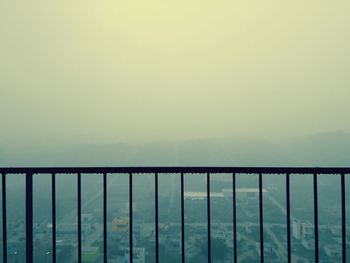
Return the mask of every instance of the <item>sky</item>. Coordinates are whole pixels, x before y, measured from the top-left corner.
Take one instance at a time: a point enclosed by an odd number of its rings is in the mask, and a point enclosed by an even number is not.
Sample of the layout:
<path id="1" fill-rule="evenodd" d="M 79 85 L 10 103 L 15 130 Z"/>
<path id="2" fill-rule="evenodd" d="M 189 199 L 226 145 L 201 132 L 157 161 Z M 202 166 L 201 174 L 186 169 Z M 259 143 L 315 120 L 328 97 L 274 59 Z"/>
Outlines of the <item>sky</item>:
<path id="1" fill-rule="evenodd" d="M 28 1 L 13 0 L 0 2 L 0 145 L 103 143 L 131 142 L 237 136 L 270 139 L 279 139 L 320 132 L 337 130 L 350 131 L 350 14 L 350 0 L 297 0 L 293 1 L 261 0 L 179 0 L 175 1 L 157 0 L 94 0 Z"/>

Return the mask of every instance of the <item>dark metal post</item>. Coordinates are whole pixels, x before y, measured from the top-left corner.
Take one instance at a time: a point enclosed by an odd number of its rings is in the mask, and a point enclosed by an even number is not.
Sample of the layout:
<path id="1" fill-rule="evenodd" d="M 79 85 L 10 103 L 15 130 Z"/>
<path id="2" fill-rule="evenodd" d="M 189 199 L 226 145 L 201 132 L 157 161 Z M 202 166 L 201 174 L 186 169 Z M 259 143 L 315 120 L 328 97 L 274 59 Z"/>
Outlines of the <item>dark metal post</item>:
<path id="1" fill-rule="evenodd" d="M 156 258 L 156 263 L 160 262 L 159 261 L 159 240 L 158 223 L 158 173 L 155 173 L 155 246 Z"/>
<path id="2" fill-rule="evenodd" d="M 129 255 L 130 263 L 133 263 L 133 191 L 133 186 L 132 188 L 133 182 L 132 177 L 133 177 L 132 173 L 129 173 Z"/>
<path id="3" fill-rule="evenodd" d="M 56 174 L 54 173 L 52 173 L 52 213 L 52 262 L 55 263 L 56 263 Z"/>
<path id="4" fill-rule="evenodd" d="M 233 204 L 233 255 L 234 263 L 237 263 L 237 232 L 236 213 L 236 175 L 234 172 L 232 175 L 232 186 L 233 200 L 232 198 Z"/>
<path id="5" fill-rule="evenodd" d="M 318 233 L 318 195 L 317 174 L 314 174 L 313 177 L 314 203 L 314 229 L 315 253 L 315 262 L 319 262 L 319 252 Z"/>
<path id="6" fill-rule="evenodd" d="M 7 218 L 6 199 L 6 173 L 2 173 L 2 223 L 3 237 L 2 235 L 3 247 L 3 262 L 6 263 L 7 263 Z"/>
<path id="7" fill-rule="evenodd" d="M 31 173 L 27 173 L 26 176 L 26 262 L 28 263 L 32 263 L 33 261 L 33 174 Z"/>
<path id="8" fill-rule="evenodd" d="M 291 263 L 291 225 L 290 202 L 290 173 L 286 174 L 286 208 L 287 226 L 287 262 L 290 263 Z"/>
<path id="9" fill-rule="evenodd" d="M 82 249 L 81 238 L 82 240 L 81 233 L 81 173 L 78 173 L 77 176 L 77 204 L 78 208 L 77 210 L 78 236 L 78 262 L 81 263 L 82 261 Z"/>
<path id="10" fill-rule="evenodd" d="M 264 263 L 264 244 L 263 225 L 263 198 L 262 179 L 262 175 L 260 172 L 259 177 L 259 202 L 260 226 L 260 259 L 261 263 Z"/>
<path id="11" fill-rule="evenodd" d="M 181 193 L 181 245 L 182 259 L 182 263 L 185 263 L 185 231 L 184 214 L 184 175 L 185 174 L 181 173 Z"/>
<path id="12" fill-rule="evenodd" d="M 108 259 L 107 261 L 107 174 L 105 173 L 103 173 L 103 238 L 104 242 L 103 243 L 104 259 L 104 263 L 107 263 Z"/>
<path id="13" fill-rule="evenodd" d="M 341 203 L 342 211 L 341 209 L 342 217 L 342 262 L 345 263 L 346 263 L 346 198 L 345 179 L 345 174 L 341 174 Z"/>
<path id="14" fill-rule="evenodd" d="M 207 173 L 207 220 L 208 242 L 208 263 L 211 263 L 211 223 L 210 216 L 211 218 L 210 203 L 210 173 Z"/>

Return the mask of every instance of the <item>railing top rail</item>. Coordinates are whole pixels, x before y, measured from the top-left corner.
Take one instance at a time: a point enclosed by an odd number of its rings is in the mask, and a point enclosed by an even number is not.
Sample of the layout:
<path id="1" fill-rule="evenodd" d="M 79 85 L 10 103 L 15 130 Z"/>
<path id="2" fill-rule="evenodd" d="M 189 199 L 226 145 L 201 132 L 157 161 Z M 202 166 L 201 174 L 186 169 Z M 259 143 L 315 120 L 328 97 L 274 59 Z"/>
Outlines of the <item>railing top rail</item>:
<path id="1" fill-rule="evenodd" d="M 87 174 L 96 173 L 193 173 L 232 173 L 255 174 L 263 173 L 264 174 L 350 174 L 350 167 L 227 167 L 201 166 L 183 167 L 153 166 L 141 166 L 139 167 L 0 167 L 0 173 L 13 174 L 31 173 L 34 174 L 50 174 L 54 173 L 58 174 L 89 173 Z"/>

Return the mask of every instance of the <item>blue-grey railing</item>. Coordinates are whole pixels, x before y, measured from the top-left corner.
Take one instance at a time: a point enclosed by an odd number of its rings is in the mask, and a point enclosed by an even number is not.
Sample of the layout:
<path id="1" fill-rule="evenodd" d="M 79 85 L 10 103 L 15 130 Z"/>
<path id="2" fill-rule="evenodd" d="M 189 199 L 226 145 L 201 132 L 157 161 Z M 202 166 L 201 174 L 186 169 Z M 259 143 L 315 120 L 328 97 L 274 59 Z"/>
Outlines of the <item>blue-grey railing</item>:
<path id="1" fill-rule="evenodd" d="M 350 168 L 337 168 L 333 167 L 321 168 L 287 167 L 63 167 L 47 168 L 32 167 L 28 168 L 0 168 L 0 174 L 2 174 L 2 188 L 3 256 L 2 262 L 7 263 L 7 223 L 6 178 L 8 174 L 26 174 L 26 262 L 29 263 L 33 262 L 33 174 L 50 174 L 52 177 L 52 229 L 53 233 L 52 238 L 52 262 L 56 263 L 56 175 L 61 174 L 77 174 L 77 183 L 78 253 L 78 263 L 82 262 L 81 225 L 81 174 L 103 174 L 103 239 L 104 263 L 107 263 L 107 174 L 129 174 L 129 250 L 130 262 L 133 263 L 133 210 L 132 206 L 133 194 L 133 174 L 142 173 L 150 173 L 155 175 L 155 236 L 156 262 L 159 263 L 158 214 L 158 175 L 162 173 L 167 174 L 180 174 L 181 208 L 181 225 L 182 263 L 185 263 L 184 198 L 184 174 L 205 173 L 207 176 L 207 223 L 208 253 L 208 263 L 212 260 L 211 254 L 210 181 L 210 175 L 220 173 L 232 174 L 233 202 L 233 258 L 235 263 L 237 262 L 236 202 L 236 174 L 259 174 L 259 217 L 260 239 L 260 261 L 264 263 L 263 208 L 263 175 L 269 174 L 284 175 L 286 180 L 286 211 L 287 233 L 287 257 L 288 263 L 291 263 L 291 233 L 290 225 L 291 221 L 290 206 L 290 174 L 305 174 L 313 176 L 314 212 L 314 222 L 315 262 L 319 262 L 318 217 L 318 191 L 317 183 L 318 175 L 323 174 L 340 176 L 342 232 L 342 262 L 346 263 L 346 230 L 345 175 L 350 173 Z"/>

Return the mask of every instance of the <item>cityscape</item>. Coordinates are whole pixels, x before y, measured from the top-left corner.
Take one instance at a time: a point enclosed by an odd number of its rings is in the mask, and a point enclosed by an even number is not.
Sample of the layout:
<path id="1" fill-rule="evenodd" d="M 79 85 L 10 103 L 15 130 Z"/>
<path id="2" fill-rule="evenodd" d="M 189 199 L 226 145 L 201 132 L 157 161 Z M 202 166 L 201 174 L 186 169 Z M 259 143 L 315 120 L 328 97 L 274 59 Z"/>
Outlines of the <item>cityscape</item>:
<path id="1" fill-rule="evenodd" d="M 256 175 L 237 175 L 236 197 L 237 217 L 237 254 L 238 262 L 260 262 L 259 221 L 259 191 Z M 185 213 L 185 254 L 186 262 L 198 263 L 207 261 L 207 224 L 206 207 L 207 203 L 206 178 L 203 174 L 185 175 L 184 209 Z M 212 174 L 211 179 L 211 252 L 212 262 L 232 262 L 234 252 L 232 213 L 233 202 L 232 175 L 224 174 Z M 276 175 L 265 175 L 264 180 L 263 191 L 264 215 L 264 257 L 266 262 L 287 262 L 286 208 L 285 204 L 284 177 Z M 181 232 L 179 176 L 171 174 L 163 174 L 159 178 L 159 261 L 172 263 L 181 262 Z M 155 262 L 154 187 L 154 175 L 146 174 L 135 175 L 133 191 L 134 195 L 133 206 L 133 262 L 140 263 Z M 108 262 L 129 263 L 129 223 L 128 176 L 121 174 L 109 174 L 108 179 L 108 210 L 107 239 Z M 94 263 L 103 261 L 102 175 L 89 175 L 82 176 L 82 238 L 82 261 Z M 294 175 L 294 183 L 299 184 L 298 180 L 304 180 L 304 187 L 300 185 L 297 193 L 291 192 L 292 217 L 291 224 L 292 262 L 314 262 L 314 233 L 312 201 L 312 195 L 307 192 L 307 187 L 311 187 L 310 180 L 302 175 Z M 77 219 L 75 183 L 74 176 L 62 175 L 62 179 L 57 178 L 57 221 L 56 244 L 57 262 L 77 262 Z M 328 191 L 334 200 L 319 203 L 319 245 L 320 262 L 340 262 L 342 257 L 341 219 L 340 202 L 337 202 L 336 187 L 337 180 L 331 176 L 325 176 L 319 182 L 319 192 Z M 34 231 L 33 251 L 34 263 L 52 262 L 52 224 L 51 218 L 47 175 L 36 175 L 34 182 Z M 25 225 L 21 203 L 17 204 L 18 210 L 11 210 L 11 218 L 8 222 L 8 262 L 25 262 Z M 17 186 L 8 184 L 9 202 L 20 202 L 21 198 L 16 192 L 20 187 L 22 178 L 18 175 L 14 175 Z M 298 198 L 299 192 L 303 192 L 303 198 Z"/>

